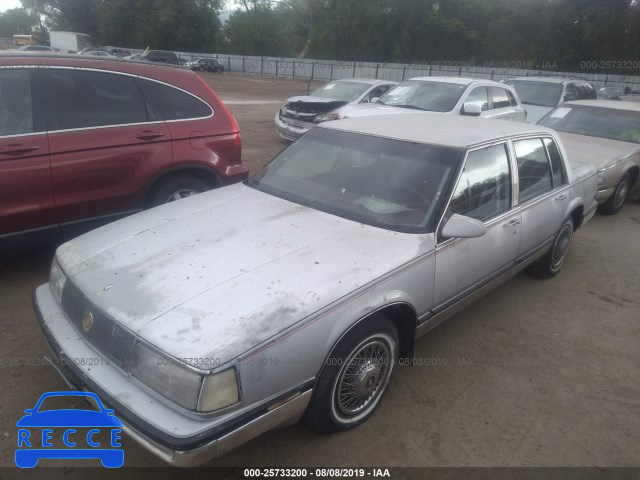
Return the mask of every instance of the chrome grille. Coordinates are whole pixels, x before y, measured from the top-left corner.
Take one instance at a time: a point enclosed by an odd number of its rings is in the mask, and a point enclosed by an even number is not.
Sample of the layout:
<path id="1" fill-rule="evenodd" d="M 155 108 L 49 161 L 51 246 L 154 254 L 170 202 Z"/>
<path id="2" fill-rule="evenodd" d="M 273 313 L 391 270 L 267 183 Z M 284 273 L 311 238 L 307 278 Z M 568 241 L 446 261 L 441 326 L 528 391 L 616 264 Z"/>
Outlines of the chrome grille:
<path id="1" fill-rule="evenodd" d="M 112 318 L 92 304 L 72 282 L 67 279 L 62 296 L 62 305 L 64 312 L 80 333 L 90 344 L 111 361 L 121 370 L 128 373 L 135 339 L 134 335 L 116 323 Z M 83 324 L 84 317 L 90 313 L 92 317 L 90 328 Z"/>

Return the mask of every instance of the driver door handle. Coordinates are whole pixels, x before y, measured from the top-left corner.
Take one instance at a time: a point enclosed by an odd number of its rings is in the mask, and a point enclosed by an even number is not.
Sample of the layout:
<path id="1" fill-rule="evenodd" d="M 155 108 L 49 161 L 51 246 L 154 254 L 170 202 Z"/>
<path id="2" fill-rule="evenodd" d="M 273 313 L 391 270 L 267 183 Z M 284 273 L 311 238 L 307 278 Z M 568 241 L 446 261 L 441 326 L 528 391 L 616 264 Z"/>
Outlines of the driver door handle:
<path id="1" fill-rule="evenodd" d="M 517 225 L 518 225 L 521 223 L 519 219 L 514 219 L 510 221 L 504 224 L 503 223 L 503 227 L 511 227 Z"/>
<path id="2" fill-rule="evenodd" d="M 16 155 L 25 153 L 36 150 L 40 148 L 39 146 L 34 146 L 18 144 L 11 144 L 0 150 L 0 154 L 5 155 Z"/>
<path id="3" fill-rule="evenodd" d="M 136 138 L 143 140 L 152 140 L 161 137 L 165 135 L 164 133 L 149 131 L 151 130 L 145 130 L 136 136 Z"/>
<path id="4" fill-rule="evenodd" d="M 567 195 L 563 194 L 557 197 L 554 198 L 556 199 L 554 200 L 559 201 L 567 199 Z"/>

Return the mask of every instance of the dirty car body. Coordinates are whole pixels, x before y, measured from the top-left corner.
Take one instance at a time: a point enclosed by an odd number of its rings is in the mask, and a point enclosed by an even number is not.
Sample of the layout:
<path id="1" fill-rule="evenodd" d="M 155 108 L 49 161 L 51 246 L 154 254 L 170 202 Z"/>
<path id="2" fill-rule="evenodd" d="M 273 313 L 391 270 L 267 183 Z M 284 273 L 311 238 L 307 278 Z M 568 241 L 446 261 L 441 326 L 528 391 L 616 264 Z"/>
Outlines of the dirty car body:
<path id="1" fill-rule="evenodd" d="M 358 119 L 324 123 L 283 151 L 249 181 L 180 200 L 119 221 L 64 244 L 57 250 L 49 281 L 34 292 L 35 312 L 53 352 L 67 366 L 60 371 L 70 384 L 97 393 L 125 425 L 123 429 L 154 454 L 175 465 L 196 465 L 210 460 L 270 429 L 304 419 L 321 431 L 333 432 L 357 426 L 373 414 L 390 380 L 399 358 L 412 356 L 413 341 L 509 277 L 529 266 L 543 277 L 557 274 L 565 260 L 573 232 L 592 216 L 595 209 L 596 178 L 593 166 L 565 164 L 563 146 L 553 130 L 521 123 L 424 116 L 410 120 L 400 115 L 377 121 Z M 98 366 L 70 360 L 77 358 L 99 358 Z"/>

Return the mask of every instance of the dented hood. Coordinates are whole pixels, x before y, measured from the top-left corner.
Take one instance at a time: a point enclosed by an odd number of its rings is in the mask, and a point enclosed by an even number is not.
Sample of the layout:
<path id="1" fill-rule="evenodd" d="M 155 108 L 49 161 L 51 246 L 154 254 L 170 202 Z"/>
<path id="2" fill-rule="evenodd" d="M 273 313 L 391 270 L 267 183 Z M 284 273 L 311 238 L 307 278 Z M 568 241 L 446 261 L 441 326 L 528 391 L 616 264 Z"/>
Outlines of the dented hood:
<path id="1" fill-rule="evenodd" d="M 140 213 L 93 231 L 61 246 L 55 255 L 68 277 L 90 301 L 125 327 L 175 357 L 215 358 L 222 362 L 228 361 L 414 257 L 420 251 L 433 249 L 433 236 L 402 234 L 364 225 L 289 202 L 241 184 L 237 184 L 191 197 Z"/>

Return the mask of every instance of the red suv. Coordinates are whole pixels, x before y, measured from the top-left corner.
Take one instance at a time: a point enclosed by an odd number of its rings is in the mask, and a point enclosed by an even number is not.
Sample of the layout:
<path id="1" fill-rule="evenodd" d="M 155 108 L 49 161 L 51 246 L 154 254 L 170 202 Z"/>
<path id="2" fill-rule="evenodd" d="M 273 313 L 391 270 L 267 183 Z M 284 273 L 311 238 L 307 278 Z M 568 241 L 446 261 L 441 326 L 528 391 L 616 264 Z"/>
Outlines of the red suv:
<path id="1" fill-rule="evenodd" d="M 239 129 L 233 117 L 214 93 L 194 72 L 185 69 L 131 61 L 31 53 L 0 55 L 0 254 L 43 239 L 57 241 L 140 210 L 220 186 L 242 181 L 248 177 L 248 169 L 241 164 L 241 149 Z"/>

